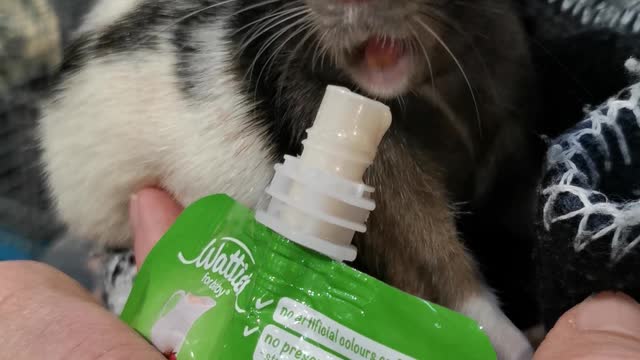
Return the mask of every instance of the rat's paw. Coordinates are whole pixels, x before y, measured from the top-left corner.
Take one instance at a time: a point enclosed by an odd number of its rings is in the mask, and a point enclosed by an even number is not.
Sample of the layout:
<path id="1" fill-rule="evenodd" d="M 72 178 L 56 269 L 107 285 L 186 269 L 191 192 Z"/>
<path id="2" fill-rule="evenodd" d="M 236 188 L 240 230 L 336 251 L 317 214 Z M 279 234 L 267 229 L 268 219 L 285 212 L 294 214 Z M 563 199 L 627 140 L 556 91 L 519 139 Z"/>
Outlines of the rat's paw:
<path id="1" fill-rule="evenodd" d="M 466 300 L 460 310 L 464 314 L 475 320 L 482 327 L 489 337 L 497 354 L 498 360 L 529 360 L 533 358 L 533 349 L 530 343 L 526 337 L 506 316 L 502 311 L 495 296 L 488 291 L 475 295 Z"/>

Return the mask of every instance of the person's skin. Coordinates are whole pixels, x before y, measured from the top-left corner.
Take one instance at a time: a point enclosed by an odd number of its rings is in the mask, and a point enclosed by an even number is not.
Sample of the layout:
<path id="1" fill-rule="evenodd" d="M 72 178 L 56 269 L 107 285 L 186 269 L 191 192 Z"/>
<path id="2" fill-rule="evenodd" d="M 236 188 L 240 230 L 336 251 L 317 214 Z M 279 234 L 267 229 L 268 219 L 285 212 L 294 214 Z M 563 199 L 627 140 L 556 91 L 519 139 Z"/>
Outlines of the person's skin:
<path id="1" fill-rule="evenodd" d="M 550 360 L 554 359 L 571 360 L 607 360 L 640 359 L 640 305 L 630 297 L 619 293 L 603 293 L 586 300 L 566 313 L 549 333 L 539 348 L 535 356 L 534 360 Z"/>
<path id="2" fill-rule="evenodd" d="M 20 360 L 25 359 L 69 360 L 78 359 L 88 360 L 99 359 L 127 360 L 131 359 L 158 360 L 165 358 L 141 337 L 100 305 L 93 296 L 77 283 L 62 273 L 50 267 L 38 263 L 21 261 L 17 262 L 0 262 L 0 359 Z M 173 222 L 181 210 L 170 197 L 157 190 L 145 189 L 132 199 L 131 212 L 137 255 L 141 260 Z"/>
<path id="3" fill-rule="evenodd" d="M 100 306 L 91 295 L 78 284 L 58 271 L 43 265 L 30 262 L 0 262 L 0 359 L 41 359 L 44 355 L 48 360 L 97 359 L 132 359 L 156 360 L 164 359 L 147 342 Z M 613 360 L 640 359 L 640 304 L 622 294 L 606 293 L 590 298 L 565 314 L 551 331 L 536 353 L 534 360 Z M 183 209 L 165 193 L 155 189 L 144 189 L 132 198 L 130 211 L 134 235 L 135 251 L 139 267 L 149 251 L 171 225 Z"/>

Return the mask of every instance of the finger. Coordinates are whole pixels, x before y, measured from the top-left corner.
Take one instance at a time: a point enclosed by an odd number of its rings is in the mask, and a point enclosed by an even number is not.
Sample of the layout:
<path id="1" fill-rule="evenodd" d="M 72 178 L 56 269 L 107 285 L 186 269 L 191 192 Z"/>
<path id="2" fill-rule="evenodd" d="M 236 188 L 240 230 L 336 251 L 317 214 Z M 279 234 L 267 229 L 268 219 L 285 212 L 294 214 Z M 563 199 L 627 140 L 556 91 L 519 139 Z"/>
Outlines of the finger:
<path id="1" fill-rule="evenodd" d="M 563 359 L 570 360 L 605 360 L 640 359 L 640 305 L 628 296 L 617 293 L 604 293 L 587 300 L 565 314 L 551 331 L 541 345 L 534 359 L 539 360 Z"/>
<path id="2" fill-rule="evenodd" d="M 158 189 L 151 188 L 142 190 L 133 196 L 130 203 L 130 216 L 133 229 L 134 239 L 134 252 L 138 266 L 140 267 L 149 252 L 157 242 L 166 232 L 171 226 L 182 211 L 182 207 L 166 193 Z"/>
<path id="3" fill-rule="evenodd" d="M 0 339 L 2 339 L 2 358 L 19 360 L 26 359 L 70 360 L 77 359 L 109 359 L 120 360 L 131 359 L 160 360 L 164 358 L 141 337 L 94 301 L 93 297 L 74 281 L 56 270 L 40 264 L 25 262 L 0 263 L 0 313 Z"/>

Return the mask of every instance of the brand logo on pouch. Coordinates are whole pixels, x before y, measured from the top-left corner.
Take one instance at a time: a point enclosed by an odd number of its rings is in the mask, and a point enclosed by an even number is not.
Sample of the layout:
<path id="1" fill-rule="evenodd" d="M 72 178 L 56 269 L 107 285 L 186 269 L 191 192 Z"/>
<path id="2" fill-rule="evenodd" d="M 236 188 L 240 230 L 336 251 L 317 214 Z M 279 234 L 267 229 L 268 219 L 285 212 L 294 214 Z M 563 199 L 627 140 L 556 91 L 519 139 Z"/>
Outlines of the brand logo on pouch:
<path id="1" fill-rule="evenodd" d="M 251 252 L 244 243 L 237 239 L 229 237 L 224 237 L 219 239 L 215 238 L 210 241 L 194 259 L 187 259 L 181 251 L 178 255 L 178 259 L 184 264 L 193 266 L 207 271 L 215 276 L 209 277 L 207 273 L 203 279 L 218 296 L 228 293 L 229 291 L 223 292 L 220 284 L 214 279 L 221 277 L 227 281 L 236 297 L 235 307 L 237 312 L 244 313 L 245 311 L 238 306 L 238 297 L 251 282 L 253 275 L 251 267 L 256 263 Z"/>

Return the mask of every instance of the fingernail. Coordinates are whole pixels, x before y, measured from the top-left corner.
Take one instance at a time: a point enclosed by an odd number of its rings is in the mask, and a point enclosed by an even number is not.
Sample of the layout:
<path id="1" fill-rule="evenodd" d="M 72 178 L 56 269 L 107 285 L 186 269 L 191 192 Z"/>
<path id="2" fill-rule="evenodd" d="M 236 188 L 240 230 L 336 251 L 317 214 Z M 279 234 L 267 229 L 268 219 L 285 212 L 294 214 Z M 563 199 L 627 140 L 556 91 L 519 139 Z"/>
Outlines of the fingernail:
<path id="1" fill-rule="evenodd" d="M 640 333 L 640 304 L 625 294 L 606 292 L 589 298 L 576 309 L 575 323 L 578 330 L 587 331 L 604 331 L 626 335 L 635 336 Z"/>

